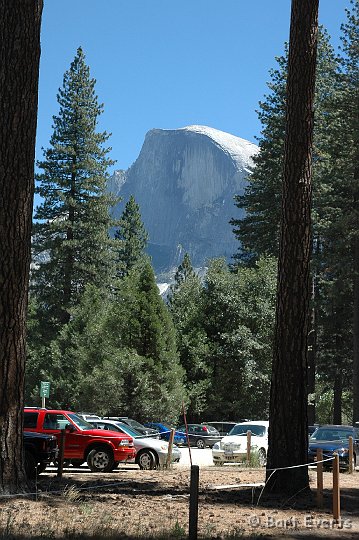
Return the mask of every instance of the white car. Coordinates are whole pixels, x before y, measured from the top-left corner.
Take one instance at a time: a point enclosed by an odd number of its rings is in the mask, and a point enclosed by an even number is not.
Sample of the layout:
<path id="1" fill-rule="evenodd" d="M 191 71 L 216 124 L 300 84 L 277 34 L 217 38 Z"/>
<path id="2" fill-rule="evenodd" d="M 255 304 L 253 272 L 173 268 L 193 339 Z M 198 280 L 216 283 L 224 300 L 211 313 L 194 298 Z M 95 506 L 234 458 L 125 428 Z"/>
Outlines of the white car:
<path id="1" fill-rule="evenodd" d="M 123 422 L 113 420 L 99 419 L 101 420 L 90 421 L 96 428 L 114 431 L 119 431 L 133 437 L 134 445 L 136 449 L 136 456 L 133 460 L 128 460 L 127 463 L 131 463 L 135 462 L 142 469 L 154 469 L 159 466 L 164 466 L 167 462 L 169 442 L 147 436 L 145 436 Z M 181 455 L 180 449 L 175 445 L 172 446 L 172 462 L 179 462 Z"/>
<path id="2" fill-rule="evenodd" d="M 269 421 L 249 421 L 236 424 L 231 430 L 228 435 L 222 438 L 221 441 L 215 444 L 212 449 L 212 454 L 214 465 L 221 465 L 225 463 L 239 463 L 244 461 L 247 456 L 247 432 L 251 431 L 251 450 L 257 453 L 260 465 L 264 466 L 266 463 L 268 447 L 268 431 Z"/>

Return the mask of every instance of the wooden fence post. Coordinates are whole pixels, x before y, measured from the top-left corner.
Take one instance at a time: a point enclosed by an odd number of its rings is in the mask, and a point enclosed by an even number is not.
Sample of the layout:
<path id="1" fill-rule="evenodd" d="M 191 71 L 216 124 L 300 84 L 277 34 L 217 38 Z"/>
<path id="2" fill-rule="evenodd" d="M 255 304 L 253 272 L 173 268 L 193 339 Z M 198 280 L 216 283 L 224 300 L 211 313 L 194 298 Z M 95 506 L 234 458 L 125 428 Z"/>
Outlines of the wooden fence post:
<path id="1" fill-rule="evenodd" d="M 166 464 L 167 468 L 169 468 L 171 464 L 172 454 L 173 442 L 175 433 L 175 429 L 172 428 L 171 431 L 169 438 L 168 452 L 167 457 Z"/>
<path id="2" fill-rule="evenodd" d="M 320 509 L 323 505 L 323 461 L 322 463 L 323 457 L 323 451 L 320 447 L 317 450 L 317 494 L 316 492 L 317 498 L 316 496 L 317 501 L 317 505 Z"/>
<path id="3" fill-rule="evenodd" d="M 199 480 L 199 465 L 191 465 L 190 488 L 189 516 L 189 540 L 197 540 L 198 528 L 198 502 Z"/>
<path id="4" fill-rule="evenodd" d="M 247 462 L 248 466 L 250 464 L 251 452 L 251 432 L 249 429 L 247 432 Z"/>
<path id="5" fill-rule="evenodd" d="M 333 470 L 333 518 L 337 523 L 340 519 L 340 497 L 339 474 L 339 457 L 337 453 L 334 453 Z"/>
<path id="6" fill-rule="evenodd" d="M 351 436 L 350 435 L 348 440 L 349 444 L 349 457 L 348 455 L 349 462 L 349 466 L 348 471 L 351 475 L 353 472 L 353 460 L 354 456 L 353 447 L 353 437 Z"/>

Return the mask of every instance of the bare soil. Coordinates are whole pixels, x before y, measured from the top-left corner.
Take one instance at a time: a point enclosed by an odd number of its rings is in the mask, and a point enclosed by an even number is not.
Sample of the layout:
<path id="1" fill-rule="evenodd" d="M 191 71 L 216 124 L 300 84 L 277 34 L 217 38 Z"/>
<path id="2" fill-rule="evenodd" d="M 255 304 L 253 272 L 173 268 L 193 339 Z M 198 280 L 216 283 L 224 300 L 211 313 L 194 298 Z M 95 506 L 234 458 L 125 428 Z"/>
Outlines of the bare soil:
<path id="1" fill-rule="evenodd" d="M 126 465 L 111 473 L 98 475 L 86 470 L 65 469 L 62 479 L 57 478 L 55 469 L 40 475 L 31 496 L 18 496 L 0 499 L 0 538 L 23 539 L 71 538 L 172 539 L 187 538 L 189 518 L 189 491 L 190 469 L 176 466 L 168 470 L 142 471 L 133 466 Z M 204 467 L 200 468 L 198 538 L 209 539 L 265 538 L 339 538 L 344 540 L 359 538 L 359 472 L 340 474 L 341 498 L 341 521 L 334 524 L 332 516 L 332 473 L 324 472 L 324 506 L 320 510 L 316 505 L 315 491 L 316 483 L 315 469 L 310 471 L 312 492 L 289 498 L 273 496 L 260 486 L 244 485 L 263 483 L 265 474 L 264 469 L 249 469 L 242 466 L 226 466 L 222 467 Z"/>

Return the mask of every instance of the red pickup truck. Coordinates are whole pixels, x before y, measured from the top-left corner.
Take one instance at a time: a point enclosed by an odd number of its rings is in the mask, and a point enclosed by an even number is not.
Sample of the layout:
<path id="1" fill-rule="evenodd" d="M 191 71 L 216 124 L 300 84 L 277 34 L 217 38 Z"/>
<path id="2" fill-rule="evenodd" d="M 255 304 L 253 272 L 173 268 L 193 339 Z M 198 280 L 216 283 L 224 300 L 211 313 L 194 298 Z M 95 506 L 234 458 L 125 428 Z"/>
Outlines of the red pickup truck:
<path id="1" fill-rule="evenodd" d="M 85 461 L 93 472 L 108 472 L 114 469 L 121 462 L 125 462 L 134 458 L 136 453 L 132 437 L 118 432 L 105 431 L 100 429 L 93 429 L 93 426 L 71 411 L 45 409 L 41 408 L 24 408 L 24 430 L 56 435 L 60 446 L 61 430 L 65 430 L 64 459 L 79 467 Z"/>

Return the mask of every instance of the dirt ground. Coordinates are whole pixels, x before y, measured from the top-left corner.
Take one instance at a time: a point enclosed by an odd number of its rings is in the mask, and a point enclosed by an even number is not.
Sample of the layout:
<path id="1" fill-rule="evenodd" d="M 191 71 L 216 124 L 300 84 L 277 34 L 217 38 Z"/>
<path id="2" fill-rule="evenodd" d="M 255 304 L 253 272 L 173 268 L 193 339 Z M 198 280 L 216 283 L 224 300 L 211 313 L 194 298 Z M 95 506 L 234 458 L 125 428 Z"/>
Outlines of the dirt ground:
<path id="1" fill-rule="evenodd" d="M 30 497 L 19 496 L 0 499 L 0 538 L 114 538 L 128 539 L 143 538 L 187 538 L 189 517 L 189 490 L 190 468 L 175 466 L 168 470 L 142 471 L 133 466 L 126 465 L 111 473 L 98 475 L 86 470 L 65 469 L 62 479 L 57 478 L 55 470 L 43 473 L 39 478 Z M 310 471 L 312 493 L 287 499 L 275 497 L 260 486 L 244 486 L 264 482 L 264 469 L 249 469 L 242 466 L 200 467 L 198 538 L 209 539 L 264 538 L 340 538 L 344 540 L 359 538 L 359 472 L 340 474 L 341 498 L 341 521 L 337 525 L 332 518 L 332 473 L 324 472 L 324 506 L 321 510 L 316 507 L 315 496 L 316 476 L 315 469 Z"/>

